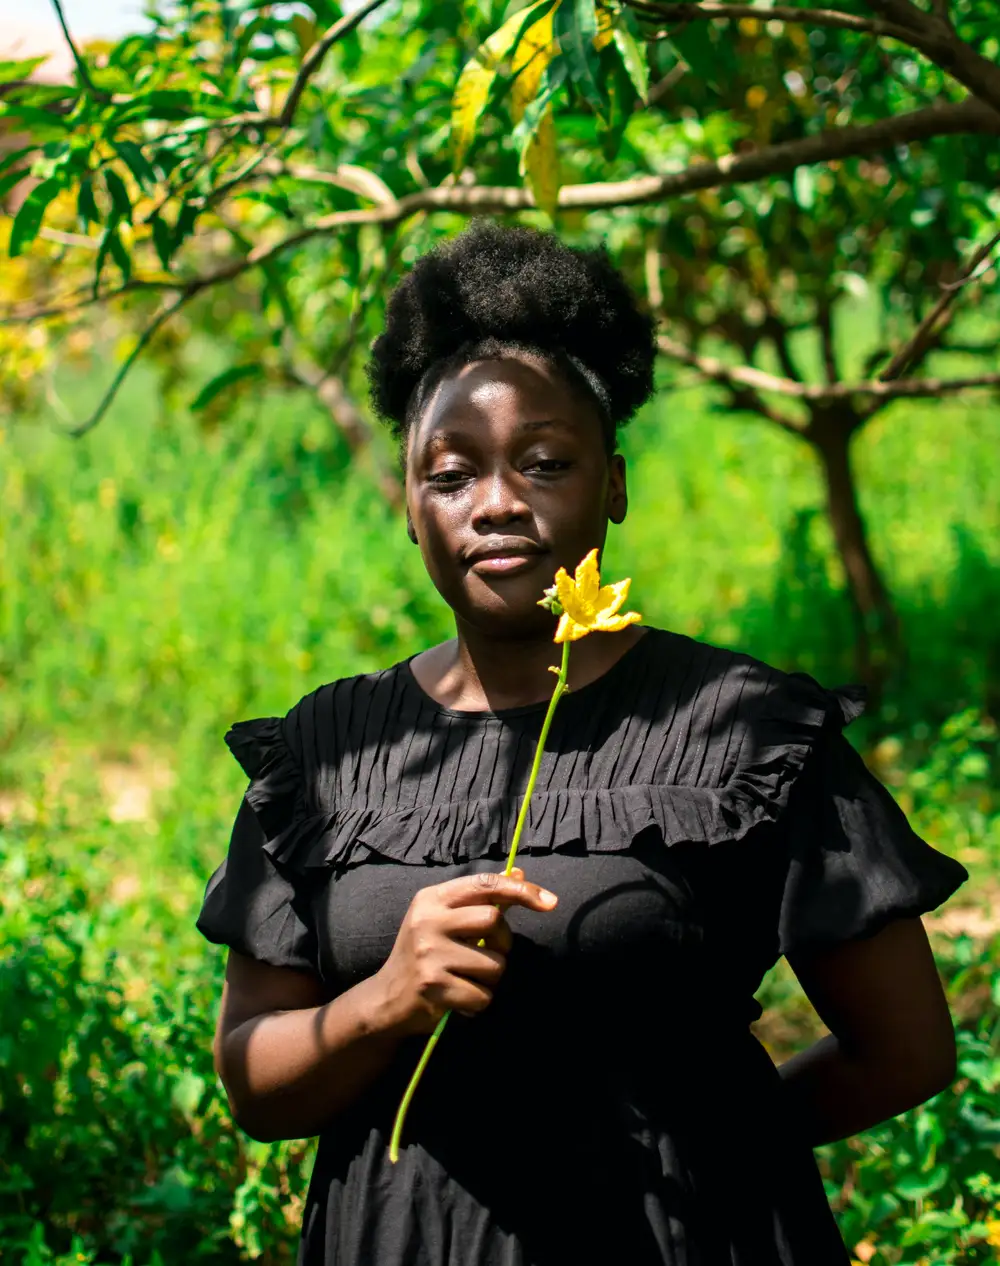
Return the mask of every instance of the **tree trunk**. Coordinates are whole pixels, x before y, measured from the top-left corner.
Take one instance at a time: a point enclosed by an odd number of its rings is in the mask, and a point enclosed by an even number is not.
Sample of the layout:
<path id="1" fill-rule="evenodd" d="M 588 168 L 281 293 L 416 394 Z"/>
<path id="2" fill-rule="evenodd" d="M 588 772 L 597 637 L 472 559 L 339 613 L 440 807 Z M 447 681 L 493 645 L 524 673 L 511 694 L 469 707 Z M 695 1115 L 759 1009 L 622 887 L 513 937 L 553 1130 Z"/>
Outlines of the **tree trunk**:
<path id="1" fill-rule="evenodd" d="M 809 436 L 820 458 L 826 487 L 828 512 L 838 553 L 845 571 L 856 630 L 855 659 L 857 674 L 870 691 L 873 702 L 878 703 L 887 675 L 900 664 L 901 647 L 898 621 L 891 598 L 870 549 L 865 522 L 859 509 L 850 455 L 850 444 L 859 422 L 851 409 L 842 407 L 814 418 Z"/>

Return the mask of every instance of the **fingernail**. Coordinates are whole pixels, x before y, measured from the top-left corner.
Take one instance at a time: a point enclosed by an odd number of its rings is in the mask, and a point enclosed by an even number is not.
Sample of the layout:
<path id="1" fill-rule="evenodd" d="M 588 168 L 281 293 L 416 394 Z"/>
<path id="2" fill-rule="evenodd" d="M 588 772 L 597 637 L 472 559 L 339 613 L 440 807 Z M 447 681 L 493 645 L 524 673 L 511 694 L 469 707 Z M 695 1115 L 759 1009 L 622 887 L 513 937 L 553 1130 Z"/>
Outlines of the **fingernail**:
<path id="1" fill-rule="evenodd" d="M 558 900 L 557 895 L 548 890 L 541 889 L 539 895 L 540 899 L 545 905 L 554 906 Z"/>

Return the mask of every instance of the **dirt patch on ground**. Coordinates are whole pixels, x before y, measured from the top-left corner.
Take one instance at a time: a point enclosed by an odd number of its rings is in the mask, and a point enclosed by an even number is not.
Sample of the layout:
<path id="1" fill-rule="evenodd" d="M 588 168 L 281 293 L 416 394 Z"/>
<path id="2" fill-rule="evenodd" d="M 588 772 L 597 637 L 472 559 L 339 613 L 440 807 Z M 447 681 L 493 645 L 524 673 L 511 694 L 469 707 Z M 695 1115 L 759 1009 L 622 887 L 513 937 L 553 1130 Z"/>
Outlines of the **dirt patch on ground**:
<path id="1" fill-rule="evenodd" d="M 47 820 L 47 811 L 56 806 L 73 821 L 93 818 L 97 799 L 105 816 L 114 823 L 153 821 L 156 796 L 176 784 L 176 775 L 162 754 L 142 745 L 136 745 L 122 758 L 108 760 L 95 753 L 82 750 L 49 750 L 40 766 L 36 786 L 0 790 L 0 824 L 30 824 Z"/>

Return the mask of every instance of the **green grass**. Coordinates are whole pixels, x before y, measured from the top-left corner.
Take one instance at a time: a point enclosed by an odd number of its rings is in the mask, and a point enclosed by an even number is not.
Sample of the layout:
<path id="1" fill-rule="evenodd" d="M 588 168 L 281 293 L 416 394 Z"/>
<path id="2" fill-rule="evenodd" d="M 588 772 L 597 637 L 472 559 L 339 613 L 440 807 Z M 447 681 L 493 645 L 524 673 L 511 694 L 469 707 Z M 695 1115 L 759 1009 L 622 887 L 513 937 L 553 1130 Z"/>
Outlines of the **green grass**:
<path id="1" fill-rule="evenodd" d="M 402 527 L 355 471 L 327 420 L 306 398 L 265 396 L 208 431 L 183 411 L 157 412 L 154 375 L 139 372 L 98 431 L 74 443 L 34 420 L 0 431 L 0 885 L 0 1254 L 19 1266 L 239 1260 L 291 1261 L 312 1145 L 253 1146 L 233 1130 L 211 1067 L 210 1041 L 223 959 L 192 927 L 207 876 L 222 857 L 244 780 L 221 740 L 233 720 L 281 712 L 322 681 L 383 666 L 451 634 L 450 621 Z M 980 888 L 994 891 L 1000 856 L 996 716 L 1000 666 L 995 614 L 1000 593 L 1000 485 L 991 477 L 1000 443 L 1000 415 L 986 404 L 897 405 L 861 437 L 856 457 L 863 507 L 902 618 L 910 658 L 879 715 L 857 729 L 857 737 L 928 839 L 968 861 Z M 805 446 L 757 421 L 711 413 L 705 391 L 661 397 L 626 434 L 632 508 L 608 545 L 608 570 L 633 576 L 633 597 L 648 621 L 741 649 L 832 683 L 851 678 L 851 629 L 814 461 Z M 963 1033 L 963 1079 L 930 1105 L 823 1157 L 831 1195 L 851 1244 L 872 1229 L 880 1246 L 874 1265 L 990 1261 L 986 1236 L 1000 1190 L 978 1175 L 998 1172 L 1000 943 L 965 937 L 936 943 Z M 787 972 L 774 972 L 762 992 L 778 1020 L 770 1029 L 774 1050 L 795 1049 L 814 1029 Z M 59 389 L 81 414 L 100 384 L 65 378 Z"/>

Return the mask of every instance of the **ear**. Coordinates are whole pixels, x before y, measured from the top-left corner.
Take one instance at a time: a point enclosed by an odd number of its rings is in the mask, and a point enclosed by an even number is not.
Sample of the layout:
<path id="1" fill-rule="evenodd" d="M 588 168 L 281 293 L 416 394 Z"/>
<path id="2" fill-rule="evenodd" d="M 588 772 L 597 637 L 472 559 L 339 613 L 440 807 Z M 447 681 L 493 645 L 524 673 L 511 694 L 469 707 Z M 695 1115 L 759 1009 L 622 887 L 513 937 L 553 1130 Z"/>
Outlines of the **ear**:
<path id="1" fill-rule="evenodd" d="M 609 473 L 607 510 L 609 520 L 616 525 L 622 523 L 626 517 L 628 505 L 625 459 L 621 453 L 614 453 L 609 460 Z"/>
<path id="2" fill-rule="evenodd" d="M 415 530 L 409 511 L 407 511 L 406 518 L 406 527 L 408 538 L 415 546 L 418 542 Z"/>

